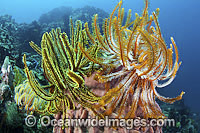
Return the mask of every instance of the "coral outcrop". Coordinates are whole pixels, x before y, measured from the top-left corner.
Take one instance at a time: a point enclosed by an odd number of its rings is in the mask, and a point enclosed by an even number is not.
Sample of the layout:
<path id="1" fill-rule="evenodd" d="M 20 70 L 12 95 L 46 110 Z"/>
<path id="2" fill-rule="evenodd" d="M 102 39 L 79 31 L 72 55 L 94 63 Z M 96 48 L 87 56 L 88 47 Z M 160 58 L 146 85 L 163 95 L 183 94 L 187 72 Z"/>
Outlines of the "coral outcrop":
<path id="1" fill-rule="evenodd" d="M 132 22 L 131 9 L 125 16 L 122 6 L 122 1 L 120 1 L 109 17 L 107 13 L 98 8 L 87 6 L 82 8 L 76 9 L 69 7 L 63 7 L 57 8 L 41 16 L 39 20 L 34 21 L 30 24 L 22 23 L 16 23 L 12 17 L 8 15 L 0 16 L 0 56 L 1 70 L 0 97 L 0 132 L 53 132 L 84 132 L 163 132 L 194 132 L 198 132 L 199 119 L 199 115 L 190 111 L 183 103 L 183 101 L 170 105 L 157 101 L 156 97 L 162 101 L 172 103 L 182 98 L 183 92 L 177 98 L 167 98 L 159 95 L 154 87 L 162 87 L 168 85 L 173 80 L 180 65 L 178 58 L 178 51 L 174 39 L 171 37 L 172 45 L 167 48 L 160 30 L 158 20 L 159 8 L 151 16 L 148 12 L 148 0 L 146 0 L 145 7 L 141 15 L 136 14 L 136 19 Z M 51 119 L 80 118 L 82 119 L 89 118 L 104 118 L 109 115 L 110 118 L 144 118 L 149 121 L 153 118 L 162 118 L 166 117 L 175 119 L 176 123 L 175 127 L 134 127 L 130 129 L 119 127 L 106 127 L 102 126 L 92 127 L 85 126 L 71 127 L 66 126 L 56 127 L 42 127 L 40 120 L 31 128 L 26 126 L 23 122 L 27 114 L 33 114 L 37 120 L 43 115 L 49 115 Z M 168 79 L 164 84 L 157 81 Z M 72 20 L 77 20 L 75 24 Z M 86 24 L 82 28 L 82 23 Z M 41 47 L 38 45 L 41 41 Z M 36 54 L 32 49 L 36 50 Z"/>

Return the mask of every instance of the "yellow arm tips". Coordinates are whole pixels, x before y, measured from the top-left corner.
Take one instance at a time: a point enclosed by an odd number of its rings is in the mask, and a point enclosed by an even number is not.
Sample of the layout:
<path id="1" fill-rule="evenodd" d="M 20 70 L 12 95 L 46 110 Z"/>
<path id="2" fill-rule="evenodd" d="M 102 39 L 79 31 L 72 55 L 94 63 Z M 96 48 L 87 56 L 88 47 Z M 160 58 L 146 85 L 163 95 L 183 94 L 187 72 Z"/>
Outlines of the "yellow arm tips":
<path id="1" fill-rule="evenodd" d="M 95 14 L 94 16 L 96 20 L 98 16 L 98 15 L 99 14 Z M 87 22 L 86 21 L 86 23 L 87 23 Z"/>
<path id="2" fill-rule="evenodd" d="M 183 90 L 180 95 L 182 97 L 185 93 Z"/>
<path id="3" fill-rule="evenodd" d="M 172 102 L 178 101 L 182 99 L 182 97 L 185 93 L 183 90 L 180 95 L 174 98 L 172 98 L 168 101 L 171 101 L 168 103 L 174 103 Z"/>
<path id="4" fill-rule="evenodd" d="M 122 4 L 122 0 L 120 0 L 118 4 L 121 5 Z"/>
<path id="5" fill-rule="evenodd" d="M 30 46 L 40 55 L 42 55 L 41 51 L 41 47 L 40 49 L 32 40 L 30 43 L 29 41 Z"/>
<path id="6" fill-rule="evenodd" d="M 138 13 L 135 13 L 135 17 L 138 18 L 139 17 Z M 141 18 L 142 18 L 142 17 L 141 16 Z"/>
<path id="7" fill-rule="evenodd" d="M 175 42 L 172 36 L 171 39 L 171 40 L 175 50 L 176 56 L 176 62 L 178 63 L 179 58 L 178 54 L 178 50 Z"/>
<path id="8" fill-rule="evenodd" d="M 159 7 L 158 9 L 157 7 L 155 14 L 156 12 L 157 17 L 159 15 L 160 11 Z"/>
<path id="9" fill-rule="evenodd" d="M 23 62 L 26 70 L 27 67 L 28 69 L 26 62 L 26 54 L 24 54 L 23 57 Z"/>

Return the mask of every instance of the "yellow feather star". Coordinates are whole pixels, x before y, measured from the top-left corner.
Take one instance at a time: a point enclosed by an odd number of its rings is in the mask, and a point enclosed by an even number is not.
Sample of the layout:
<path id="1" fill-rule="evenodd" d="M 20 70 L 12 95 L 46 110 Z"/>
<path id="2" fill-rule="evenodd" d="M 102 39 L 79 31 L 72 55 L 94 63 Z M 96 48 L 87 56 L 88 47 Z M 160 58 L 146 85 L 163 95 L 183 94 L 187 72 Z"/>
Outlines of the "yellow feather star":
<path id="1" fill-rule="evenodd" d="M 42 56 L 42 67 L 44 75 L 48 82 L 48 85 L 43 86 L 39 84 L 32 72 L 28 68 L 26 61 L 26 55 L 24 55 L 23 60 L 25 67 L 25 72 L 27 76 L 27 80 L 22 84 L 15 88 L 15 100 L 20 106 L 25 108 L 30 111 L 36 111 L 43 114 L 54 114 L 58 112 L 63 112 L 63 116 L 67 115 L 66 112 L 70 109 L 75 109 L 75 103 L 81 104 L 82 106 L 90 109 L 95 112 L 95 109 L 91 107 L 92 104 L 98 102 L 99 98 L 93 93 L 85 87 L 84 76 L 91 73 L 93 69 L 97 69 L 97 66 L 91 61 L 84 57 L 77 44 L 86 44 L 86 34 L 82 30 L 82 25 L 80 21 L 76 21 L 76 29 L 73 28 L 72 19 L 71 21 L 71 35 L 70 42 L 66 33 L 61 33 L 60 29 L 53 30 L 49 33 L 44 33 L 41 43 L 41 48 L 32 42 L 30 42 L 31 47 L 35 49 L 36 52 Z M 95 59 L 95 50 L 91 49 L 92 55 Z"/>
<path id="2" fill-rule="evenodd" d="M 136 117 L 135 114 L 139 106 L 142 108 L 144 118 L 161 118 L 165 117 L 163 113 L 159 109 L 155 101 L 156 96 L 160 100 L 165 102 L 172 103 L 178 100 L 182 99 L 183 91 L 177 98 L 167 98 L 159 95 L 155 88 L 158 87 L 162 87 L 166 86 L 172 82 L 180 65 L 178 58 L 178 52 L 177 47 L 173 38 L 171 38 L 172 43 L 169 49 L 167 47 L 162 36 L 158 21 L 159 8 L 149 16 L 148 11 L 148 0 L 145 1 L 146 5 L 142 15 L 135 14 L 135 20 L 131 22 L 131 10 L 129 10 L 125 24 L 124 22 L 124 10 L 122 7 L 122 1 L 120 1 L 111 14 L 109 18 L 105 20 L 103 31 L 104 35 L 101 35 L 97 22 L 97 15 L 94 16 L 93 29 L 91 34 L 87 23 L 85 23 L 85 30 L 92 45 L 98 45 L 101 56 L 97 59 L 92 56 L 82 45 L 78 45 L 87 58 L 95 63 L 100 64 L 104 70 L 97 74 L 96 76 L 99 81 L 103 83 L 115 82 L 113 89 L 107 88 L 108 92 L 101 98 L 95 107 L 102 111 L 102 106 L 104 107 L 103 116 L 110 115 L 114 112 L 117 118 L 132 118 Z M 173 64 L 173 46 L 176 54 L 174 65 Z M 167 81 L 164 83 L 158 83 L 162 80 Z M 117 12 L 117 16 L 113 15 Z M 152 25 L 153 22 L 155 26 Z"/>

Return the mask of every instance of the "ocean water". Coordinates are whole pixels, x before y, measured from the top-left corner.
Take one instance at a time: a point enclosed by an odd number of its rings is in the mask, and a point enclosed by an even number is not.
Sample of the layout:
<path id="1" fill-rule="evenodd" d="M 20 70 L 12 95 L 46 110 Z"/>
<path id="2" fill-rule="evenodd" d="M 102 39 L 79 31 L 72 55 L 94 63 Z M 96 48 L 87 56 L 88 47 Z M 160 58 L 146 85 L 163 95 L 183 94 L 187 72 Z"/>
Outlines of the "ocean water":
<path id="1" fill-rule="evenodd" d="M 174 81 L 167 87 L 158 89 L 161 94 L 168 97 L 174 97 L 180 94 L 181 90 L 185 92 L 183 97 L 185 104 L 189 107 L 194 111 L 200 113 L 200 85 L 199 87 L 200 79 L 200 7 L 200 0 L 149 0 L 149 12 L 155 11 L 157 7 L 160 8 L 159 22 L 163 36 L 167 44 L 171 44 L 170 37 L 174 37 L 176 43 L 179 51 L 179 56 L 182 63 Z M 35 20 L 38 20 L 41 14 L 46 13 L 54 8 L 62 6 L 70 6 L 74 8 L 84 7 L 82 6 L 88 5 L 100 8 L 110 13 L 117 4 L 118 0 L 55 0 L 0 0 L 0 15 L 7 14 L 12 15 L 16 22 L 23 23 L 30 23 Z M 123 6 L 125 10 L 132 9 L 133 15 L 135 11 L 140 14 L 144 8 L 144 0 L 123 0 Z"/>

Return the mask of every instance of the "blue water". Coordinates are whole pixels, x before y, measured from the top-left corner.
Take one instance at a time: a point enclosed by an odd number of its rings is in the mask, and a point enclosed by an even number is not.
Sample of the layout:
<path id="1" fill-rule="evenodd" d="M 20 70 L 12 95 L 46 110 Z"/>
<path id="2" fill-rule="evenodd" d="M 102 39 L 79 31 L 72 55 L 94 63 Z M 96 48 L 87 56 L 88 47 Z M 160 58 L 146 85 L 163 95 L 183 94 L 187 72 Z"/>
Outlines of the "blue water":
<path id="1" fill-rule="evenodd" d="M 173 97 L 177 96 L 182 91 L 186 92 L 183 97 L 187 106 L 189 106 L 193 111 L 200 112 L 200 88 L 198 83 L 200 83 L 200 19 L 200 0 L 150 0 L 150 11 L 152 11 L 159 7 L 160 9 L 160 13 L 159 20 L 162 32 L 166 42 L 169 44 L 170 42 L 170 37 L 173 36 L 177 44 L 181 61 L 183 62 L 179 70 L 175 79 L 170 86 L 161 89 L 161 93 L 166 96 Z M 49 11 L 54 8 L 61 6 L 70 6 L 74 8 L 81 7 L 88 5 L 97 7 L 103 9 L 110 13 L 119 0 L 0 0 L 0 15 L 5 14 L 9 14 L 13 16 L 17 22 L 24 22 L 29 23 L 33 21 L 39 19 L 40 15 Z M 125 0 L 123 5 L 127 11 L 130 7 L 133 12 L 137 12 L 141 14 L 142 9 L 144 8 L 144 4 L 143 0 Z"/>

